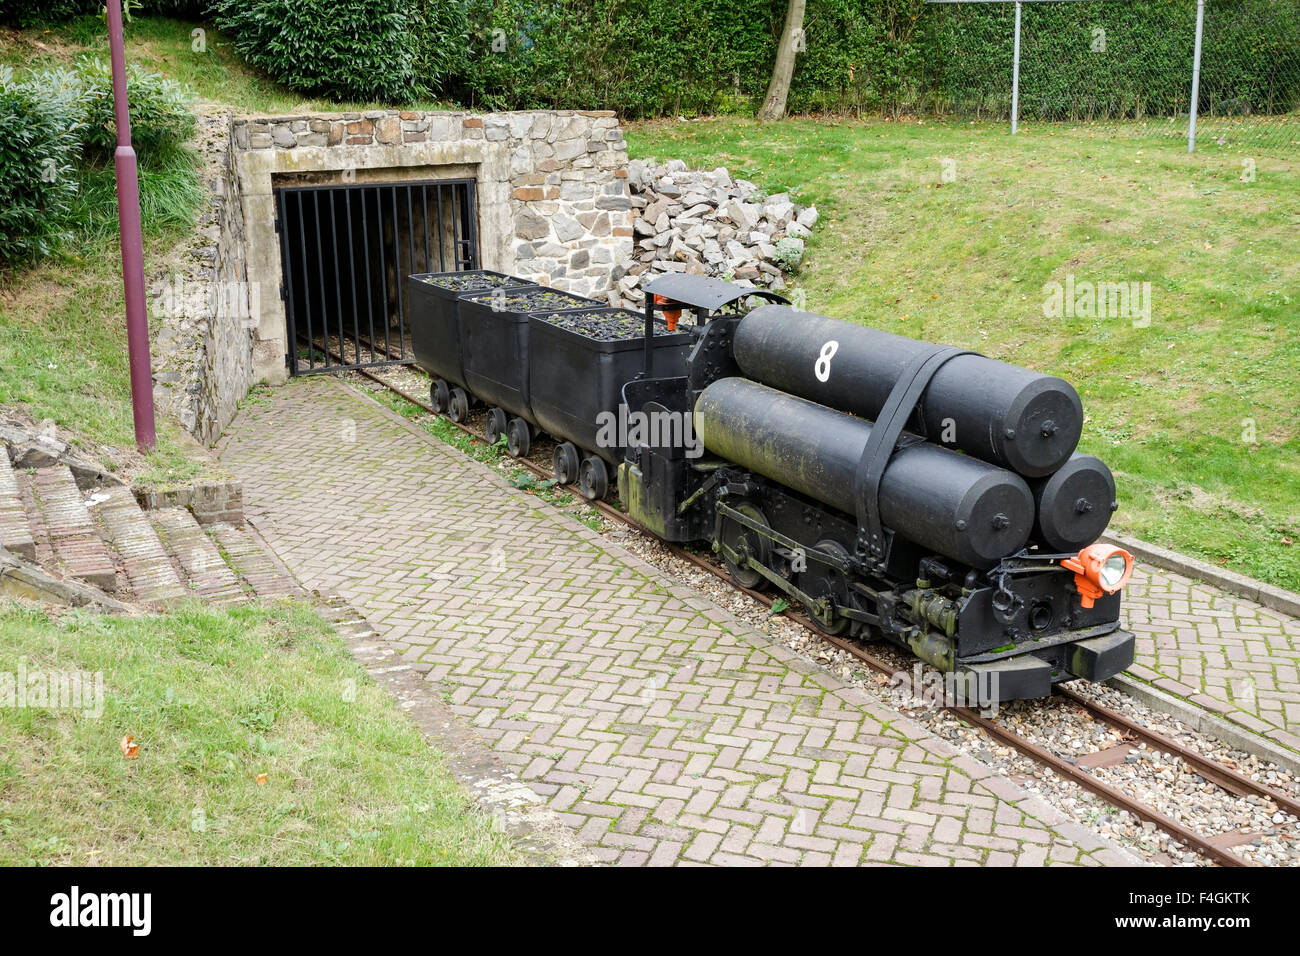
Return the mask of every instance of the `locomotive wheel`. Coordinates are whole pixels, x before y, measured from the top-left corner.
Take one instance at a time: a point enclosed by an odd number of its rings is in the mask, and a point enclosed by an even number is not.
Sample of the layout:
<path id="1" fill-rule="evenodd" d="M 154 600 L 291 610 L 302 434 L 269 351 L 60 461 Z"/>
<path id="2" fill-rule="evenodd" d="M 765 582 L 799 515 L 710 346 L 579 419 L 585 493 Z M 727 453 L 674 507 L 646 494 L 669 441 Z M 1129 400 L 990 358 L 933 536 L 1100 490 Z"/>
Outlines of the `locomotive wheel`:
<path id="1" fill-rule="evenodd" d="M 507 441 L 507 452 L 511 457 L 520 458 L 527 456 L 531 446 L 532 431 L 528 423 L 521 418 L 514 418 L 509 421 L 506 429 Z"/>
<path id="2" fill-rule="evenodd" d="M 553 475 L 558 485 L 570 485 L 578 479 L 580 462 L 578 450 L 571 442 L 564 442 L 556 446 L 553 455 Z"/>
<path id="3" fill-rule="evenodd" d="M 454 386 L 450 391 L 447 414 L 454 423 L 462 423 L 468 418 L 470 401 L 468 394 L 462 389 Z"/>
<path id="4" fill-rule="evenodd" d="M 770 550 L 770 540 L 733 520 L 724 519 L 720 533 L 722 544 L 741 555 L 755 558 L 764 565 L 768 565 Z M 766 580 L 758 571 L 747 565 L 743 567 L 724 557 L 724 562 L 733 581 L 740 586 L 751 590 L 760 587 Z M 735 510 L 765 527 L 771 527 L 761 510 L 752 504 L 746 502 L 733 506 Z"/>
<path id="5" fill-rule="evenodd" d="M 602 459 L 594 455 L 589 455 L 582 460 L 579 470 L 578 483 L 579 489 L 582 495 L 590 500 L 596 501 L 604 498 L 608 490 L 608 475 L 605 463 Z"/>
<path id="6" fill-rule="evenodd" d="M 845 575 L 836 569 L 809 558 L 806 570 L 800 573 L 798 580 L 799 588 L 816 599 L 824 599 L 830 604 L 836 606 L 847 606 L 850 601 L 849 583 Z M 826 634 L 837 635 L 843 633 L 850 624 L 848 619 L 836 616 L 829 625 L 819 617 L 816 607 L 805 604 L 805 609 L 817 628 Z M 829 553 L 846 561 L 850 556 L 847 550 L 838 542 L 827 539 L 816 542 L 815 550 Z"/>
<path id="7" fill-rule="evenodd" d="M 450 387 L 445 380 L 438 379 L 431 384 L 430 391 L 431 405 L 438 414 L 446 414 L 449 408 L 450 396 Z"/>

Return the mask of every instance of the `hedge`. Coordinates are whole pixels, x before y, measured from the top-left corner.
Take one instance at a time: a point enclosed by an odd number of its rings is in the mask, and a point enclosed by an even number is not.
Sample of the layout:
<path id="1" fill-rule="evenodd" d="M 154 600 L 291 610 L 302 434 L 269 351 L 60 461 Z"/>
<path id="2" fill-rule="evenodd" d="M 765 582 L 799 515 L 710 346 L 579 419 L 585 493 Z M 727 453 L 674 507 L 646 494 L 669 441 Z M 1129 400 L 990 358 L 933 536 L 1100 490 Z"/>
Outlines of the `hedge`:
<path id="1" fill-rule="evenodd" d="M 752 110 L 766 88 L 786 0 L 684 0 L 656 6 L 630 0 L 561 0 L 552 4 L 519 0 L 470 0 L 471 50 L 464 75 L 452 91 L 468 102 L 494 108 L 562 107 L 613 108 L 630 117 Z M 1013 11 L 1011 4 L 928 4 L 921 0 L 808 0 L 805 21 L 807 51 L 798 58 L 788 104 L 792 112 L 930 111 L 934 109 L 1005 115 L 1009 109 Z M 1189 87 L 1195 0 L 1086 0 L 1073 3 L 1029 3 L 1023 11 L 1022 112 L 1044 118 L 1118 117 L 1185 112 Z M 1207 7 L 1202 103 L 1254 112 L 1293 108 L 1300 97 L 1300 2 L 1296 0 L 1216 0 Z M 1106 52 L 1093 50 L 1093 28 L 1106 29 Z"/>
<path id="2" fill-rule="evenodd" d="M 211 0 L 210 7 L 245 59 L 270 76 L 303 93 L 347 100 L 402 103 L 436 94 L 482 108 L 612 108 L 629 117 L 753 111 L 766 89 L 787 0 L 684 0 L 650 5 L 643 0 Z M 1010 3 L 927 4 L 924 0 L 808 0 L 805 21 L 807 50 L 798 59 L 788 102 L 791 112 L 957 111 L 964 114 L 1004 116 L 1009 110 L 1013 10 Z M 1187 108 L 1195 0 L 1082 0 L 1023 5 L 1022 112 L 1027 118 L 1070 119 L 1178 114 Z M 1214 0 L 1207 4 L 1202 101 L 1208 111 L 1270 112 L 1292 110 L 1300 99 L 1300 0 Z M 145 0 L 144 10 L 204 8 L 204 0 Z M 94 0 L 46 0 L 51 11 L 96 7 Z M 1106 51 L 1093 49 L 1097 28 L 1106 30 Z"/>

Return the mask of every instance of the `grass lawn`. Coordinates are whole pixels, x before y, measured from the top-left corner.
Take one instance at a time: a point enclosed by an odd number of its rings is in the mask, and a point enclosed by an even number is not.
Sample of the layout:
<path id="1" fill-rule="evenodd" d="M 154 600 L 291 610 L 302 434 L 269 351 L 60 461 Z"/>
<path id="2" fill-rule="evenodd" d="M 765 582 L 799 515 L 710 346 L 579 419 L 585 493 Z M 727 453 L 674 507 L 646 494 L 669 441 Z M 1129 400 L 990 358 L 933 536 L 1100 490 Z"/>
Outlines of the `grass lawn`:
<path id="1" fill-rule="evenodd" d="M 103 672 L 104 703 L 99 717 L 64 708 L 0 706 L 0 865 L 60 864 L 103 865 L 514 864 L 522 859 L 507 837 L 475 809 L 395 701 L 371 681 L 327 623 L 306 607 L 284 604 L 223 610 L 192 606 L 161 617 L 126 618 L 70 613 L 57 620 L 18 604 L 0 604 L 0 701 L 4 700 L 4 675 L 52 671 Z M 129 733 L 139 746 L 138 758 L 126 760 L 120 742 Z"/>
<path id="2" fill-rule="evenodd" d="M 1300 590 L 1300 265 L 1300 155 L 1284 161 L 1205 141 L 1188 157 L 1178 139 L 1143 130 L 1028 125 L 1013 139 L 1004 125 L 799 119 L 764 125 L 736 118 L 693 122 L 662 121 L 635 125 L 626 133 L 632 157 L 681 158 L 694 167 L 722 166 L 771 190 L 791 189 L 822 212 L 798 281 L 810 310 L 956 346 L 1065 377 L 1081 391 L 1087 416 L 1082 448 L 1103 458 L 1116 473 L 1122 504 L 1112 526 L 1293 590 Z M 1129 318 L 1049 318 L 1044 314 L 1045 283 L 1075 281 L 1151 282 L 1151 325 L 1137 328 Z M 1255 182 L 1241 181 L 1246 157 L 1256 161 Z M 945 159 L 956 180 L 944 182 Z"/>

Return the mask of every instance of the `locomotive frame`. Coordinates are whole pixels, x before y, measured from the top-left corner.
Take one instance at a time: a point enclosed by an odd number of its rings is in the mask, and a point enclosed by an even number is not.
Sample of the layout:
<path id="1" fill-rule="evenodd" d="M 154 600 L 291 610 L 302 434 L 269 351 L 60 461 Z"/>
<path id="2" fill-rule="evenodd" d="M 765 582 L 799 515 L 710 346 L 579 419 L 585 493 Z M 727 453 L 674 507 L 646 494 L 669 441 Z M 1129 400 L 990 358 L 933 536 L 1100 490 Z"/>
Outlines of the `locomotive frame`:
<path id="1" fill-rule="evenodd" d="M 641 443 L 627 449 L 619 473 L 620 494 L 631 518 L 661 538 L 677 543 L 707 542 L 742 587 L 771 586 L 802 606 L 816 625 L 827 633 L 890 641 L 957 679 L 958 696 L 977 704 L 1050 695 L 1052 683 L 1077 678 L 1101 681 L 1132 664 L 1135 638 L 1119 626 L 1120 593 L 1094 593 L 1069 564 L 1078 556 L 1024 549 L 981 571 L 933 554 L 895 533 L 880 520 L 879 481 L 896 449 L 921 439 L 902 430 L 932 375 L 950 359 L 967 352 L 949 347 L 919 360 L 893 389 L 862 458 L 855 490 L 857 515 L 848 515 L 742 466 L 710 457 L 691 462 L 675 448 Z M 709 384 L 742 374 L 730 349 L 741 314 L 726 309 L 754 291 L 694 276 L 666 276 L 645 286 L 647 329 L 655 312 L 691 308 L 703 323 L 682 379 L 638 378 L 624 386 L 624 401 L 631 408 L 656 407 L 688 414 Z"/>

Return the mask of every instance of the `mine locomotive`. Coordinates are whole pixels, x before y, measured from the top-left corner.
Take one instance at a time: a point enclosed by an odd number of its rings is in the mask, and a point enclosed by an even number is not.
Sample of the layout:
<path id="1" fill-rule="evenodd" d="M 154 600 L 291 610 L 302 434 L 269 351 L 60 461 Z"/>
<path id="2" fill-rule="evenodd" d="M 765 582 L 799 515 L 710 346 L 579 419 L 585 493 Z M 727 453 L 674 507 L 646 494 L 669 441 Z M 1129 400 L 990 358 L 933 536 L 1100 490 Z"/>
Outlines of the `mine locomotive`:
<path id="1" fill-rule="evenodd" d="M 1134 568 L 1131 554 L 1098 541 L 1116 507 L 1114 479 L 1103 461 L 1076 452 L 1084 419 L 1079 394 L 1065 381 L 952 347 L 939 346 L 796 309 L 775 293 L 681 273 L 646 283 L 644 312 L 638 314 L 492 272 L 409 277 L 413 347 L 417 362 L 433 375 L 433 405 L 461 421 L 475 397 L 488 403 L 488 438 L 505 435 L 510 454 L 523 455 L 541 431 L 555 437 L 555 478 L 592 498 L 603 498 L 614 482 L 629 517 L 665 542 L 712 547 L 740 587 L 775 590 L 803 607 L 816 626 L 829 634 L 894 642 L 952 677 L 957 694 L 978 703 L 1048 695 L 1057 680 L 1105 680 L 1132 664 L 1135 637 L 1119 627 L 1120 593 Z"/>

